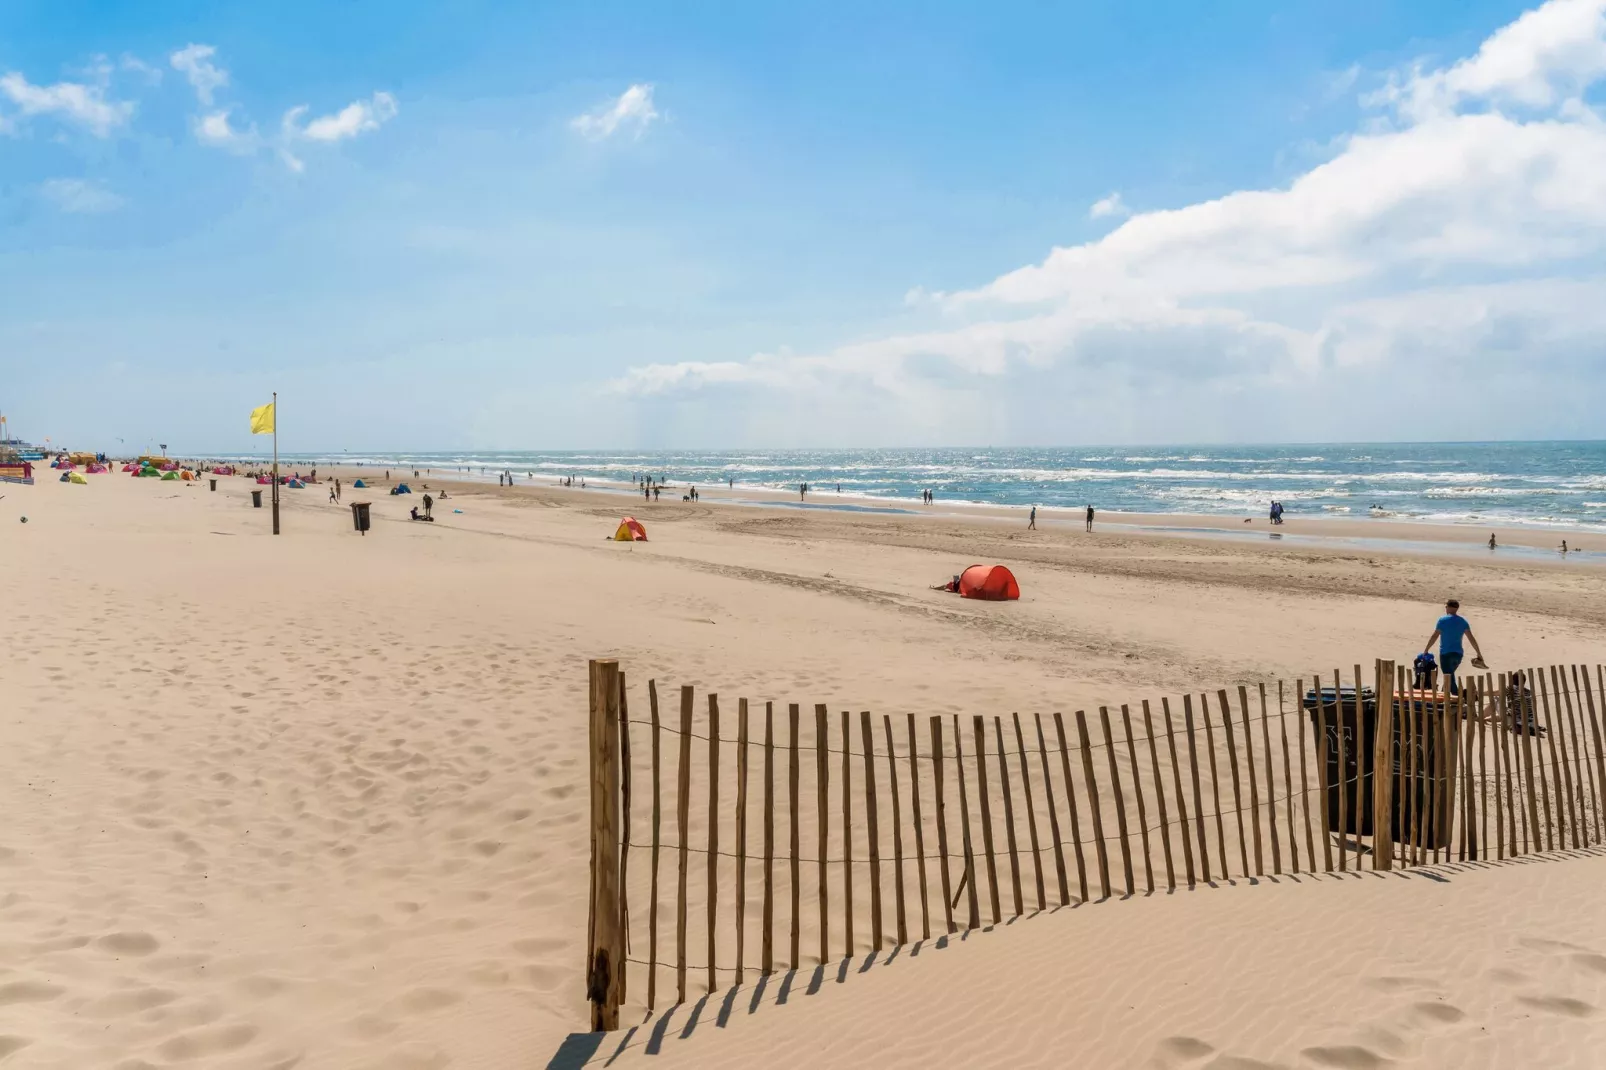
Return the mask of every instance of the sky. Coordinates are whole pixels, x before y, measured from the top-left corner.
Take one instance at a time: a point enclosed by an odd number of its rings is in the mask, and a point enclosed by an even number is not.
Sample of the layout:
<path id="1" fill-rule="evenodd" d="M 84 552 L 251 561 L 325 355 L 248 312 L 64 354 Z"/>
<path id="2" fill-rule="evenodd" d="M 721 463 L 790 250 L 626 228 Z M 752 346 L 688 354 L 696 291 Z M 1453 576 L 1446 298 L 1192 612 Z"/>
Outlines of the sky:
<path id="1" fill-rule="evenodd" d="M 1225 0 L 1221 3 L 741 3 L 228 2 L 7 0 L 0 8 L 0 408 L 19 437 L 112 452 L 166 441 L 177 453 L 252 451 L 247 412 L 278 390 L 285 450 L 819 447 L 1601 438 L 1606 396 L 1606 0 L 1554 0 L 1537 7 L 1483 0 Z"/>

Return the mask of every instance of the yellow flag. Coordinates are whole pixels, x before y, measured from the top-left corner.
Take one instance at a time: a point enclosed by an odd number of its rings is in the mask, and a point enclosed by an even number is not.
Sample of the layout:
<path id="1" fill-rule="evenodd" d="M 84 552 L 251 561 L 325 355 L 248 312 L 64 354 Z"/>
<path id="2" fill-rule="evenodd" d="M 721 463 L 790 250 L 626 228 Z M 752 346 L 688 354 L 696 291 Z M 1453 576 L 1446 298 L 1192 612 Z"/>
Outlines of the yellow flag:
<path id="1" fill-rule="evenodd" d="M 275 406 L 272 402 L 252 410 L 250 420 L 252 434 L 270 434 L 275 432 Z"/>

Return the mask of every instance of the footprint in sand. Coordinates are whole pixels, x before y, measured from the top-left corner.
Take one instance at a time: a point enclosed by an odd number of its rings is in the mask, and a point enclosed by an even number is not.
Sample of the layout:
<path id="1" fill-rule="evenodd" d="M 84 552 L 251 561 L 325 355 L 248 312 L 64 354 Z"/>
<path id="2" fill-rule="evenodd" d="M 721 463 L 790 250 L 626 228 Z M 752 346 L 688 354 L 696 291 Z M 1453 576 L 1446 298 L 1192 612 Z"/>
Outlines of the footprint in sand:
<path id="1" fill-rule="evenodd" d="M 1431 1027 L 1452 1025 L 1461 1022 L 1466 1016 L 1464 1011 L 1449 1003 L 1421 1001 L 1413 1004 L 1410 1009 L 1411 1016 L 1418 1024 Z"/>
<path id="2" fill-rule="evenodd" d="M 1186 1036 L 1173 1036 L 1162 1039 L 1156 1046 L 1156 1064 L 1165 1067 L 1180 1067 L 1201 1061 L 1214 1053 L 1215 1049 L 1203 1040 Z M 535 941 L 520 941 L 514 945 L 518 949 L 521 944 Z"/>
<path id="3" fill-rule="evenodd" d="M 0 1007 L 23 1003 L 47 1002 L 55 999 L 64 993 L 65 989 L 59 986 L 40 981 L 15 981 L 0 985 Z"/>
<path id="4" fill-rule="evenodd" d="M 1519 996 L 1517 1001 L 1533 1009 L 1565 1017 L 1584 1018 L 1592 1016 L 1596 1009 L 1591 1005 L 1579 1000 L 1561 996 L 1545 995 L 1536 997 Z"/>
<path id="5" fill-rule="evenodd" d="M 1606 956 L 1588 952 L 1576 953 L 1571 956 L 1572 963 L 1579 968 L 1589 972 L 1598 973 L 1606 973 Z"/>
<path id="6" fill-rule="evenodd" d="M 95 944 L 102 949 L 121 955 L 144 956 L 152 953 L 158 949 L 160 945 L 156 938 L 145 932 L 131 931 L 111 933 L 95 940 Z"/>
<path id="7" fill-rule="evenodd" d="M 8 1056 L 34 1042 L 29 1038 L 13 1035 L 0 1035 L 0 1061 L 4 1061 Z"/>
<path id="8" fill-rule="evenodd" d="M 172 1061 L 184 1061 L 220 1054 L 239 1049 L 252 1041 L 258 1033 L 257 1027 L 244 1023 L 198 1029 L 172 1037 L 158 1045 L 157 1052 L 165 1059 Z"/>
<path id="9" fill-rule="evenodd" d="M 1339 1070 L 1370 1070 L 1388 1065 L 1389 1060 L 1364 1047 L 1353 1045 L 1337 1045 L 1324 1047 L 1315 1047 L 1304 1049 L 1301 1053 L 1304 1057 L 1317 1066 L 1339 1068 Z"/>
<path id="10" fill-rule="evenodd" d="M 179 998 L 177 993 L 166 989 L 143 987 L 108 994 L 92 1000 L 85 1005 L 82 1012 L 85 1016 L 95 1018 L 116 1017 L 143 1012 L 165 1005 Z"/>

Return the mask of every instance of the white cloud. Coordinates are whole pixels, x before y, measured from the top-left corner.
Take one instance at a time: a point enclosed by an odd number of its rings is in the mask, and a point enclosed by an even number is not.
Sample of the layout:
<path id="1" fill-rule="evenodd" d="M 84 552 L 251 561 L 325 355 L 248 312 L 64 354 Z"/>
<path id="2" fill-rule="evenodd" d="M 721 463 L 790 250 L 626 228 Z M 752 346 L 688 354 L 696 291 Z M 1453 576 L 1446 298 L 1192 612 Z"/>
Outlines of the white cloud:
<path id="1" fill-rule="evenodd" d="M 353 102 L 336 113 L 312 119 L 303 125 L 301 121 L 308 109 L 305 105 L 290 109 L 283 118 L 282 125 L 287 136 L 323 142 L 336 142 L 378 129 L 397 114 L 397 106 L 394 96 L 385 92 L 375 92 L 370 100 Z"/>
<path id="2" fill-rule="evenodd" d="M 132 54 L 126 53 L 121 56 L 119 63 L 120 69 L 137 75 L 150 84 L 159 84 L 164 76 L 161 68 L 147 63 Z"/>
<path id="3" fill-rule="evenodd" d="M 41 115 L 54 115 L 84 127 L 97 137 L 107 137 L 112 130 L 126 122 L 135 110 L 133 102 L 107 101 L 103 86 L 84 83 L 62 82 L 47 86 L 31 84 L 21 73 L 11 72 L 0 76 L 0 94 L 9 99 L 24 116 Z"/>
<path id="4" fill-rule="evenodd" d="M 1130 210 L 1125 204 L 1120 193 L 1115 191 L 1093 203 L 1089 209 L 1089 218 L 1096 219 L 1114 216 L 1125 216 L 1130 214 Z"/>
<path id="5" fill-rule="evenodd" d="M 169 60 L 172 67 L 185 75 L 201 104 L 208 107 L 212 104 L 215 90 L 228 84 L 229 78 L 227 71 L 215 65 L 211 60 L 216 52 L 215 46 L 193 43 L 170 54 Z"/>
<path id="6" fill-rule="evenodd" d="M 592 140 L 604 140 L 621 131 L 631 132 L 633 137 L 639 137 L 651 123 L 661 118 L 653 102 L 653 87 L 649 84 L 636 84 L 631 86 L 615 100 L 592 111 L 575 117 L 570 122 L 571 127 L 582 135 Z"/>
<path id="7" fill-rule="evenodd" d="M 93 214 L 114 211 L 125 203 L 124 198 L 106 189 L 101 185 L 74 178 L 58 178 L 45 181 L 39 187 L 40 194 L 64 212 L 79 214 Z"/>
<path id="8" fill-rule="evenodd" d="M 236 129 L 231 122 L 230 109 L 225 108 L 198 116 L 193 120 L 193 129 L 197 140 L 206 145 L 241 154 L 248 154 L 256 151 L 260 144 L 254 127 L 243 130 Z"/>
<path id="9" fill-rule="evenodd" d="M 1395 109 L 1389 123 L 1366 122 L 1327 159 L 1282 188 L 1241 191 L 1184 207 L 1136 214 L 1099 240 L 1053 250 L 1042 260 L 945 299 L 931 330 L 864 341 L 816 354 L 761 354 L 735 361 L 697 361 L 636 367 L 612 386 L 625 394 L 668 393 L 693 406 L 702 393 L 762 431 L 788 405 L 831 413 L 853 428 L 872 427 L 892 440 L 1016 440 L 1027 427 L 1049 440 L 1181 441 L 1214 435 L 1240 438 L 1444 434 L 1473 438 L 1515 432 L 1506 408 L 1519 400 L 1532 433 L 1554 433 L 1541 416 L 1547 392 L 1606 401 L 1606 351 L 1598 286 L 1606 264 L 1606 121 L 1586 103 L 1585 90 L 1606 75 L 1606 0 L 1554 0 L 1495 33 L 1466 61 L 1399 74 L 1379 101 Z M 1399 406 L 1377 400 L 1432 381 L 1434 403 L 1401 426 Z M 1089 214 L 1112 215 L 1123 206 L 1114 194 Z M 1493 404 L 1497 426 L 1467 426 Z"/>

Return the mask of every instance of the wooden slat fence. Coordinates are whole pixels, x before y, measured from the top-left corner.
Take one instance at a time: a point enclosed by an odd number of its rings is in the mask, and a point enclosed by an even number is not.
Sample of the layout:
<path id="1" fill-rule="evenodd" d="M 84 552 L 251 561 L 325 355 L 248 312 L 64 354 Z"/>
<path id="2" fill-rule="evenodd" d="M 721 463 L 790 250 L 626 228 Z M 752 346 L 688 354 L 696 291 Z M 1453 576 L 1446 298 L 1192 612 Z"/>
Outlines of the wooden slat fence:
<path id="1" fill-rule="evenodd" d="M 1596 845 L 1606 837 L 1606 669 L 1568 665 L 1462 678 L 1459 694 L 1412 689 L 1405 669 L 1380 660 L 1366 679 L 1361 669 L 1162 699 L 1061 715 L 926 716 L 816 707 L 809 725 L 797 705 L 737 700 L 737 725 L 721 720 L 721 697 L 680 687 L 678 724 L 658 708 L 675 693 L 652 680 L 634 701 L 616 662 L 598 660 L 591 668 L 592 864 L 587 979 L 594 1028 L 616 1028 L 622 1005 L 643 1012 L 690 999 L 744 981 L 749 947 L 758 946 L 757 973 L 810 969 L 1060 906 L 1246 879 L 1495 859 Z M 1356 692 L 1377 709 L 1375 717 L 1357 716 Z M 672 935 L 658 920 L 672 909 Z"/>

